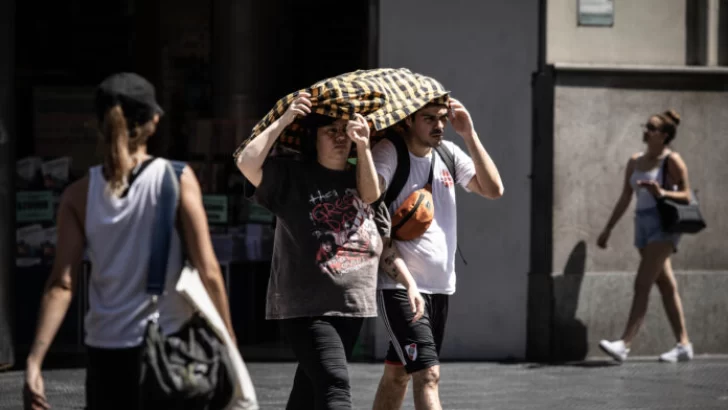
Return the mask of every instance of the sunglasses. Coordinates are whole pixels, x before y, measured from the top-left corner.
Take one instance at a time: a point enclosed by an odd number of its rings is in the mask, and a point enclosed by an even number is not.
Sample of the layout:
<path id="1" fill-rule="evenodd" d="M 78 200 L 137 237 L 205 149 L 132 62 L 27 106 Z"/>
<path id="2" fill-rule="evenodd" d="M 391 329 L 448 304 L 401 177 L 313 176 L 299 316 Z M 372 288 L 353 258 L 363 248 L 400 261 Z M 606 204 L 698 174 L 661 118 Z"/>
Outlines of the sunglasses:
<path id="1" fill-rule="evenodd" d="M 659 129 L 658 127 L 651 123 L 647 123 L 642 125 L 642 128 L 646 130 L 651 132 L 658 131 Z"/>

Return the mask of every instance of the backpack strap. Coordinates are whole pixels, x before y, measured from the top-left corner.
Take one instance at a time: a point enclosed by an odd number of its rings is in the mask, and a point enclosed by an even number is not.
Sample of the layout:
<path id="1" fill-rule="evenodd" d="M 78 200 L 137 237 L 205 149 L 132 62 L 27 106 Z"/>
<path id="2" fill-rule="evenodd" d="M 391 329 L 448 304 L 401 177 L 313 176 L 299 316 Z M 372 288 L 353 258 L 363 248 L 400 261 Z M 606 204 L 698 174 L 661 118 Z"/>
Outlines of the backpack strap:
<path id="1" fill-rule="evenodd" d="M 170 162 L 172 166 L 176 176 L 178 183 L 181 181 L 181 177 L 182 173 L 187 165 L 187 163 L 182 161 L 179 161 L 172 160 L 168 161 Z"/>
<path id="2" fill-rule="evenodd" d="M 454 157 L 454 153 L 443 143 L 434 148 L 436 152 L 437 152 L 445 164 L 455 182 L 457 181 L 455 162 Z M 464 264 L 466 265 L 468 264 L 466 260 L 463 255 L 462 251 L 458 243 L 457 250 Z"/>
<path id="3" fill-rule="evenodd" d="M 669 189 L 666 185 L 667 182 L 666 179 L 668 175 L 668 166 L 669 158 L 672 152 L 669 152 L 665 157 L 663 161 L 661 173 L 662 173 L 661 178 L 661 187 L 665 189 Z"/>
<path id="4" fill-rule="evenodd" d="M 385 204 L 388 208 L 391 203 L 395 200 L 403 188 L 409 176 L 410 162 L 409 151 L 402 137 L 393 133 L 389 133 L 385 138 L 392 142 L 397 151 L 398 163 L 392 181 L 385 194 Z M 443 143 L 434 148 L 441 158 L 452 176 L 454 181 L 457 181 L 455 164 L 453 152 Z M 431 184 L 435 158 L 433 155 L 430 173 L 430 182 Z M 457 248 L 461 258 L 466 266 L 468 261 L 466 261 L 458 244 Z"/>
<path id="5" fill-rule="evenodd" d="M 395 200 L 403 188 L 409 175 L 410 162 L 408 149 L 405 142 L 400 136 L 390 132 L 385 138 L 392 142 L 396 149 L 398 161 L 396 169 L 390 185 L 387 189 L 385 196 L 385 203 L 388 207 Z M 434 148 L 443 161 L 455 182 L 457 179 L 454 154 L 445 144 L 441 144 Z"/>
<path id="6" fill-rule="evenodd" d="M 150 258 L 148 268 L 147 293 L 154 295 L 161 295 L 164 291 L 169 252 L 172 236 L 174 230 L 180 193 L 180 177 L 187 163 L 176 161 L 168 161 L 165 165 L 165 171 L 162 177 L 161 189 L 154 220 Z"/>
<path id="7" fill-rule="evenodd" d="M 456 174 L 455 162 L 454 157 L 454 153 L 443 143 L 442 143 L 434 148 L 445 164 L 452 177 L 454 181 L 457 181 Z"/>
<path id="8" fill-rule="evenodd" d="M 385 195 L 385 204 L 389 207 L 391 203 L 393 203 L 403 188 L 409 176 L 410 164 L 409 151 L 402 137 L 393 133 L 388 133 L 385 138 L 392 142 L 395 147 L 397 154 L 397 165 L 391 182 L 387 188 Z"/>

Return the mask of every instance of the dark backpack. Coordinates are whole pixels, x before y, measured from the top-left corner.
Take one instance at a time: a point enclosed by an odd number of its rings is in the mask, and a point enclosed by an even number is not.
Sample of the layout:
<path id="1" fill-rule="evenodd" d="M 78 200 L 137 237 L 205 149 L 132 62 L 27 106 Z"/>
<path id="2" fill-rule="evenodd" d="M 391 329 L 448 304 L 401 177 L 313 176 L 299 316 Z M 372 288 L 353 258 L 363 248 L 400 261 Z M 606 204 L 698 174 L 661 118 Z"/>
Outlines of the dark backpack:
<path id="1" fill-rule="evenodd" d="M 410 170 L 410 164 L 409 151 L 402 137 L 389 132 L 385 138 L 392 142 L 396 149 L 397 155 L 397 165 L 391 182 L 387 188 L 385 195 L 384 201 L 388 209 L 398 196 L 403 188 L 409 176 Z M 438 155 L 442 160 L 446 166 L 452 177 L 453 181 L 457 181 L 454 154 L 445 144 L 441 144 L 434 148 Z M 464 264 L 468 265 L 458 244 L 457 249 Z"/>
<path id="2" fill-rule="evenodd" d="M 389 133 L 386 137 L 396 148 L 397 156 L 397 166 L 394 175 L 385 195 L 385 203 L 388 208 L 400 193 L 404 186 L 409 176 L 410 168 L 410 163 L 409 152 L 405 142 L 399 135 Z M 453 152 L 444 144 L 441 144 L 434 148 L 438 155 L 442 160 L 455 181 L 457 180 L 456 176 L 456 172 Z"/>

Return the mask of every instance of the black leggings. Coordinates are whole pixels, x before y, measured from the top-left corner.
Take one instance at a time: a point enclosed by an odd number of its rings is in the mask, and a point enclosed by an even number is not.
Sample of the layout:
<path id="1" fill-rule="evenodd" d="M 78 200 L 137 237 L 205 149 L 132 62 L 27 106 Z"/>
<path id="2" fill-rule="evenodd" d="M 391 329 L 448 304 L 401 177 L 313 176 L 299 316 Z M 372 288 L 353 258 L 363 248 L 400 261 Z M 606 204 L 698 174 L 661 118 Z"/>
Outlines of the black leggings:
<path id="1" fill-rule="evenodd" d="M 348 363 L 364 319 L 343 317 L 317 317 L 315 318 L 301 318 L 282 320 L 282 329 L 286 336 L 299 363 L 296 372 L 292 389 L 286 410 L 314 410 L 325 409 L 348 410 L 352 408 L 348 369 Z"/>

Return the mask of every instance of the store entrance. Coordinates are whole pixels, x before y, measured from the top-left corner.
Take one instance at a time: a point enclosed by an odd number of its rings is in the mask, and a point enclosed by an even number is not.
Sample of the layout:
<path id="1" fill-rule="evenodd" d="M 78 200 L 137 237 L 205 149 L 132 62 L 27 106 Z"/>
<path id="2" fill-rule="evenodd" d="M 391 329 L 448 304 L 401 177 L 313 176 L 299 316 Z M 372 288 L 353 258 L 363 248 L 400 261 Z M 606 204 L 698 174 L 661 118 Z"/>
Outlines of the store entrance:
<path id="1" fill-rule="evenodd" d="M 50 273 L 55 249 L 55 209 L 66 186 L 84 175 L 89 167 L 101 161 L 93 111 L 93 87 L 112 72 L 133 71 L 146 77 L 157 86 L 158 99 L 166 112 L 149 147 L 151 154 L 185 161 L 193 168 L 201 185 L 213 243 L 225 277 L 237 337 L 246 360 L 283 360 L 292 357 L 275 322 L 265 320 L 265 303 L 273 239 L 274 217 L 243 198 L 244 182 L 230 154 L 280 97 L 327 77 L 376 65 L 374 45 L 377 0 L 344 2 L 329 0 L 306 2 L 283 0 L 224 0 L 209 2 L 190 0 L 111 1 L 61 0 L 41 14 L 28 3 L 18 3 L 16 12 L 15 117 L 16 178 L 14 182 L 17 201 L 14 283 L 15 349 L 18 362 L 22 362 L 32 340 L 44 283 Z M 84 317 L 90 264 L 86 261 L 79 275 L 77 294 L 48 357 L 83 356 Z"/>

